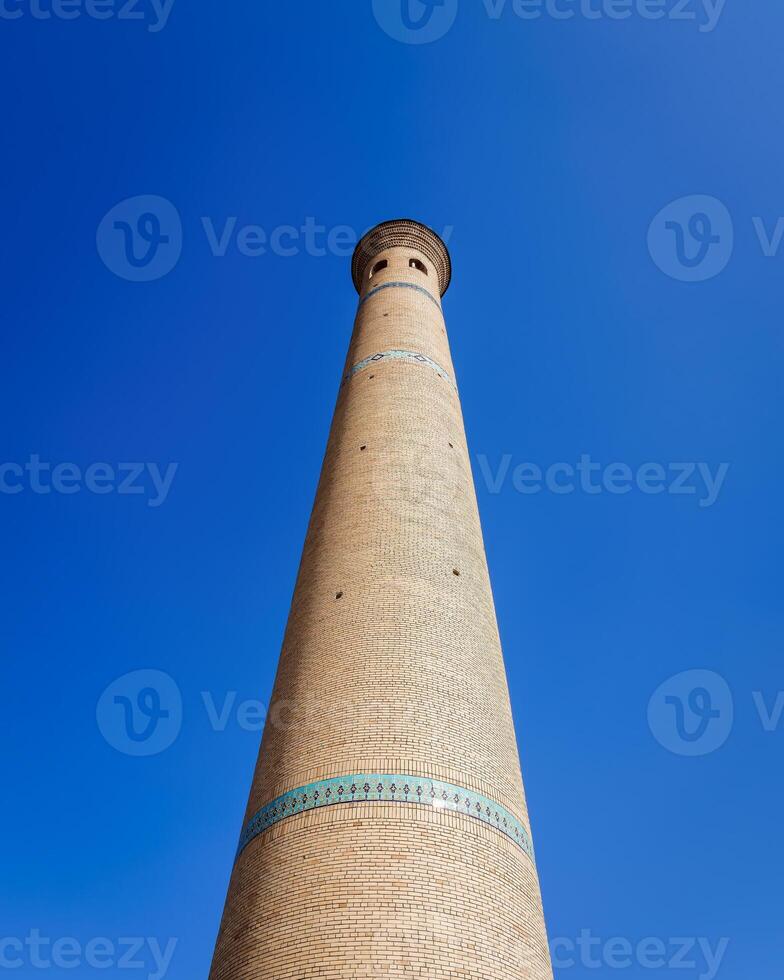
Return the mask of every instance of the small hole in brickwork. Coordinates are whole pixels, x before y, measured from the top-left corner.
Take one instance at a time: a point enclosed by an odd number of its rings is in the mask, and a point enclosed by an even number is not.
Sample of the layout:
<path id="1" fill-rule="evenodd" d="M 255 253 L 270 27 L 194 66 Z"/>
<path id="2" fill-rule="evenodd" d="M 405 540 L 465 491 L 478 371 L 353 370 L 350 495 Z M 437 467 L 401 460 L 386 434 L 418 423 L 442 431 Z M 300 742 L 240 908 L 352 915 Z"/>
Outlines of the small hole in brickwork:
<path id="1" fill-rule="evenodd" d="M 459 577 L 461 573 L 460 572 L 458 569 L 453 569 L 453 573 L 454 575 Z"/>
<path id="2" fill-rule="evenodd" d="M 375 376 L 376 375 L 372 374 L 369 376 L 369 380 L 373 380 Z"/>
<path id="3" fill-rule="evenodd" d="M 449 448 L 454 449 L 454 445 L 450 442 L 449 443 Z"/>
<path id="4" fill-rule="evenodd" d="M 340 591 L 336 593 L 336 600 L 338 600 L 342 598 L 344 594 L 342 591 Z"/>
<path id="5" fill-rule="evenodd" d="M 364 451 L 368 448 L 367 447 L 366 445 L 362 445 L 360 448 L 360 451 Z"/>
<path id="6" fill-rule="evenodd" d="M 388 317 L 389 315 L 389 313 L 384 313 L 383 315 L 384 317 Z"/>

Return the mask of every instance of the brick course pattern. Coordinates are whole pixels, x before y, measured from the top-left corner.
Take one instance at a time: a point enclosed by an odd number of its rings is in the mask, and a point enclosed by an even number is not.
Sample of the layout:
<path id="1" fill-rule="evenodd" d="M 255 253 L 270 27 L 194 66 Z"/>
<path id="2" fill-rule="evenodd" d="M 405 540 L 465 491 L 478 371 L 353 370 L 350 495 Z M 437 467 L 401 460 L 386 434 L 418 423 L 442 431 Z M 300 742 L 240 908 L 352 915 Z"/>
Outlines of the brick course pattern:
<path id="1" fill-rule="evenodd" d="M 438 236 L 418 223 L 402 220 L 379 225 L 358 245 L 351 271 L 361 297 L 304 549 L 267 721 L 210 976 L 212 980 L 372 980 L 413 977 L 430 980 L 551 980 L 552 974 L 505 672 L 455 378 L 441 305 L 452 272 L 448 252 Z"/>

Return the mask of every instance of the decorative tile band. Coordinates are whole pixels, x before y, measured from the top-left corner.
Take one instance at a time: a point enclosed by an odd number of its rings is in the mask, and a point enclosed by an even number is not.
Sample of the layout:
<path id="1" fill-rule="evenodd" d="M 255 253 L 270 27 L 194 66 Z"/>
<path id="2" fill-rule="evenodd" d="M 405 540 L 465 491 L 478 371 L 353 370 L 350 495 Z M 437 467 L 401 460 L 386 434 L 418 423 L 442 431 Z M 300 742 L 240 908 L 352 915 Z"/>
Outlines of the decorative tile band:
<path id="1" fill-rule="evenodd" d="M 441 311 L 441 306 L 429 291 L 420 286 L 413 283 L 398 281 L 391 281 L 378 286 L 368 292 L 359 302 L 358 308 L 361 308 L 369 299 L 385 289 L 394 288 L 405 288 L 414 290 L 423 294 Z"/>
<path id="2" fill-rule="evenodd" d="M 342 379 L 341 388 L 359 372 L 375 363 L 385 360 L 406 360 L 425 365 L 432 369 L 455 390 L 457 390 L 455 383 L 448 373 L 432 359 L 421 353 L 411 351 L 395 349 L 377 353 L 364 359 L 353 366 Z"/>
<path id="3" fill-rule="evenodd" d="M 248 823 L 242 832 L 237 853 L 237 858 L 251 842 L 272 826 L 293 815 L 319 808 L 347 803 L 386 802 L 417 805 L 460 813 L 491 826 L 512 840 L 533 860 L 533 848 L 528 832 L 521 822 L 507 810 L 495 802 L 471 790 L 438 780 L 401 774 L 356 774 L 315 782 L 290 791 L 262 807 Z"/>

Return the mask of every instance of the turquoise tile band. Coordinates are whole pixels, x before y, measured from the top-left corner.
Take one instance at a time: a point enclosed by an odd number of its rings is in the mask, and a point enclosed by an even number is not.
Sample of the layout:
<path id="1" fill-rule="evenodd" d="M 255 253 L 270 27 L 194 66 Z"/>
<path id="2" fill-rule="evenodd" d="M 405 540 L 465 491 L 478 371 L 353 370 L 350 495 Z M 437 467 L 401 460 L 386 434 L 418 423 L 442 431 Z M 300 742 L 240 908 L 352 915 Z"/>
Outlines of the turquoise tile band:
<path id="1" fill-rule="evenodd" d="M 359 302 L 358 307 L 359 309 L 371 298 L 384 290 L 392 288 L 404 288 L 413 290 L 423 294 L 441 311 L 441 305 L 433 296 L 429 291 L 420 286 L 413 283 L 397 281 L 392 281 L 378 286 L 368 292 Z"/>
<path id="2" fill-rule="evenodd" d="M 383 802 L 424 806 L 463 814 L 492 827 L 512 840 L 534 861 L 533 848 L 528 831 L 514 815 L 494 801 L 471 790 L 443 781 L 402 774 L 355 774 L 315 782 L 290 791 L 262 807 L 251 819 L 242 832 L 237 853 L 238 858 L 251 842 L 270 828 L 291 816 L 319 808 L 349 803 Z"/>
<path id="3" fill-rule="evenodd" d="M 433 370 L 456 391 L 456 384 L 449 374 L 435 361 L 423 354 L 417 352 L 397 349 L 393 349 L 374 354 L 364 359 L 353 366 L 342 379 L 341 388 L 358 373 L 371 366 L 382 361 L 395 360 L 403 360 L 425 365 Z"/>

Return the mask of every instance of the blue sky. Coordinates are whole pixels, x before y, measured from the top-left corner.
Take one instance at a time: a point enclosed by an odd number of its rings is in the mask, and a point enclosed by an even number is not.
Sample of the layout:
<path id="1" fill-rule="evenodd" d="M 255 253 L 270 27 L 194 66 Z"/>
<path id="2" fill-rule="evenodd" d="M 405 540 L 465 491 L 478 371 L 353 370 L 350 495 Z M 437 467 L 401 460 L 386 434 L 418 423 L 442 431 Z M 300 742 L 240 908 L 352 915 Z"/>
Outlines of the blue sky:
<path id="1" fill-rule="evenodd" d="M 55 941 L 68 977 L 125 976 L 121 957 L 144 963 L 133 975 L 156 976 L 156 948 L 171 980 L 206 977 L 259 739 L 252 700 L 267 701 L 356 302 L 348 268 L 352 237 L 387 217 L 413 216 L 448 234 L 456 273 L 445 302 L 515 709 L 550 934 L 565 980 L 608 970 L 630 980 L 661 977 L 779 980 L 781 968 L 782 632 L 780 564 L 781 288 L 781 6 L 774 0 L 530 3 L 453 1 L 429 11 L 413 0 L 407 30 L 400 0 L 341 0 L 317 4 L 140 0 L 136 7 L 4 0 L 0 20 L 3 108 L 1 457 L 4 788 L 0 933 L 11 976 L 38 976 L 31 935 Z M 167 711 L 157 755 L 137 755 L 103 708 L 118 678 L 143 669 L 169 675 L 149 713 Z M 145 941 L 137 954 L 121 946 L 131 936 Z M 139 250 L 124 251 L 125 227 Z"/>

